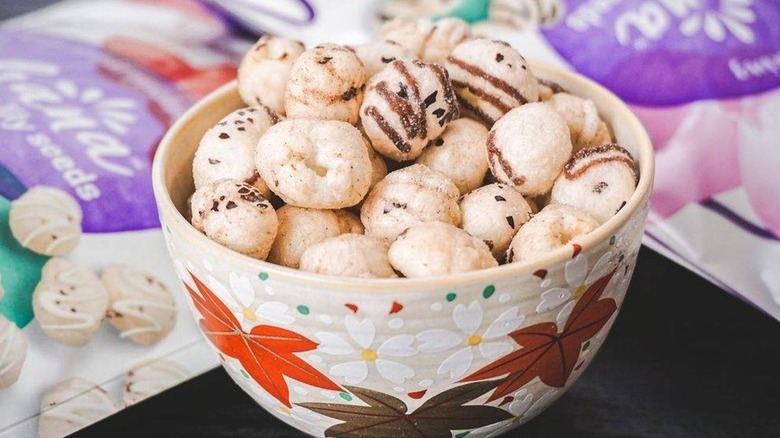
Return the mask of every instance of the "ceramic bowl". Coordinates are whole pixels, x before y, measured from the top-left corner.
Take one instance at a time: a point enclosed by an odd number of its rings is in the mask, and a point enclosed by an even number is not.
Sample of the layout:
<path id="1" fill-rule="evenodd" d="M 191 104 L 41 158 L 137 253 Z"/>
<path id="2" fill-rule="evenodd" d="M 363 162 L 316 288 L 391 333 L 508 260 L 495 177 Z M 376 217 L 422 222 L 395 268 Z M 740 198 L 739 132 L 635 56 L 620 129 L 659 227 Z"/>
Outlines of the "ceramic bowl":
<path id="1" fill-rule="evenodd" d="M 202 134 L 225 114 L 242 106 L 234 83 L 226 85 L 198 103 L 173 126 L 161 142 L 154 161 L 153 182 L 162 225 L 173 262 L 191 300 L 193 314 L 233 380 L 269 412 L 289 424 L 314 436 L 356 437 L 360 436 L 471 437 L 491 436 L 525 423 L 550 405 L 576 381 L 602 345 L 622 303 L 634 268 L 646 219 L 653 178 L 653 150 L 645 129 L 624 103 L 607 90 L 578 75 L 535 62 L 533 69 L 539 77 L 557 82 L 570 91 L 593 100 L 613 130 L 618 143 L 630 151 L 638 163 L 641 175 L 637 190 L 620 212 L 591 234 L 532 263 L 514 264 L 441 278 L 368 280 L 331 277 L 298 271 L 249 258 L 214 243 L 193 228 L 184 217 L 188 197 L 193 191 L 191 161 Z"/>

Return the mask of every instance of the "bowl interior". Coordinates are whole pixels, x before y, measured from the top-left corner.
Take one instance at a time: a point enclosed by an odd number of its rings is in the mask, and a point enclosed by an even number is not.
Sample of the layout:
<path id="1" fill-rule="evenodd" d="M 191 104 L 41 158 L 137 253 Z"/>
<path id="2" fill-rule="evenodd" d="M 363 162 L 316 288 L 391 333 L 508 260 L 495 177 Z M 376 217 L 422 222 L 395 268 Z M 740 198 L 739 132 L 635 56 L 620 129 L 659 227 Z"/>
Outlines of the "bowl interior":
<path id="1" fill-rule="evenodd" d="M 155 157 L 154 172 L 154 184 L 161 216 L 168 219 L 179 229 L 203 245 L 209 245 L 209 250 L 222 251 L 225 256 L 281 273 L 288 276 L 293 275 L 299 280 L 315 281 L 323 276 L 299 271 L 253 259 L 228 250 L 209 240 L 191 227 L 185 218 L 188 210 L 188 200 L 194 189 L 192 173 L 192 160 L 201 138 L 205 132 L 231 111 L 246 106 L 239 98 L 235 80 L 223 86 L 199 102 L 177 121 L 162 141 Z M 640 180 L 635 192 L 622 210 L 599 228 L 581 240 L 583 249 L 609 238 L 637 212 L 647 199 L 651 191 L 654 171 L 653 148 L 644 127 L 622 101 L 609 91 L 580 75 L 538 62 L 531 62 L 536 77 L 556 82 L 573 94 L 590 99 L 595 103 L 601 116 L 610 127 L 617 142 L 634 156 L 639 168 Z M 471 278 L 476 280 L 479 275 L 497 274 L 516 275 L 533 271 L 539 267 L 565 260 L 570 256 L 568 248 L 561 248 L 545 258 L 527 263 L 508 264 L 494 268 L 446 277 L 451 280 Z M 344 287 L 396 281 L 386 279 L 372 280 L 336 279 L 329 277 L 332 281 L 342 281 Z M 405 279 L 405 285 L 414 287 L 431 279 Z"/>

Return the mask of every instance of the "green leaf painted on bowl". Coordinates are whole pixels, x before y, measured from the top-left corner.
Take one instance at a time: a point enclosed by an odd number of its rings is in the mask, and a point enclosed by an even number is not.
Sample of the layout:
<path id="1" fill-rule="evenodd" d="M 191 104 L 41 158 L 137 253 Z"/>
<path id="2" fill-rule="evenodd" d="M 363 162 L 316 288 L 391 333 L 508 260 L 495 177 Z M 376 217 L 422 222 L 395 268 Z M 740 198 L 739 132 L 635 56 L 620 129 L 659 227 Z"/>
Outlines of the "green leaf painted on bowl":
<path id="1" fill-rule="evenodd" d="M 495 286 L 491 284 L 485 287 L 483 291 L 483 297 L 486 299 L 490 298 L 495 292 Z"/>
<path id="2" fill-rule="evenodd" d="M 266 281 L 269 277 L 268 273 L 262 272 L 258 274 L 258 278 L 262 281 Z"/>
<path id="3" fill-rule="evenodd" d="M 445 298 L 448 302 L 452 302 L 455 300 L 457 295 L 453 292 L 449 292 L 445 297 Z"/>
<path id="4" fill-rule="evenodd" d="M 307 306 L 303 305 L 300 305 L 296 307 L 297 311 L 303 315 L 309 315 L 310 311 L 310 310 Z"/>

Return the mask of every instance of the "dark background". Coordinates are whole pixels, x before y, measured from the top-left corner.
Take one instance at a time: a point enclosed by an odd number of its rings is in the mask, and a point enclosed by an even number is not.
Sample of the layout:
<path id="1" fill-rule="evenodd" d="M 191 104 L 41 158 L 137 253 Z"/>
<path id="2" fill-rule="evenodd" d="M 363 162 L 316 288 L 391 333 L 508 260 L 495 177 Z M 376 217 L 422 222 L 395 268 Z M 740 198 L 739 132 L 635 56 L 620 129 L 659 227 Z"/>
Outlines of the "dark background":
<path id="1" fill-rule="evenodd" d="M 780 323 L 650 250 L 643 247 L 635 275 L 618 319 L 598 356 L 579 381 L 551 407 L 534 420 L 506 436 L 539 437 L 775 437 L 780 436 Z M 127 409 L 78 433 L 78 437 L 142 436 L 147 437 L 298 437 L 303 436 L 266 413 L 236 386 L 220 367 L 151 399 Z M 0 20 L 55 2 L 50 0 L 0 0 Z"/>

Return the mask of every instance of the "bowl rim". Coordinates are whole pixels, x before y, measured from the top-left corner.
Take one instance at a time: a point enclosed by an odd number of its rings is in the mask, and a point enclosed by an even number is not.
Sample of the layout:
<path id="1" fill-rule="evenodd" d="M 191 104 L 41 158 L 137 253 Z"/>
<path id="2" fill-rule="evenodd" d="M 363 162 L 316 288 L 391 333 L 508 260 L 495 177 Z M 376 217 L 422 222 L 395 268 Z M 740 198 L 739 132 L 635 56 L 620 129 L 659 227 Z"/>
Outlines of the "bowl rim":
<path id="1" fill-rule="evenodd" d="M 531 274 L 540 269 L 559 265 L 572 258 L 570 245 L 566 245 L 551 252 L 545 256 L 526 262 L 510 263 L 485 269 L 449 275 L 418 278 L 391 278 L 373 279 L 333 276 L 303 271 L 252 258 L 224 247 L 211 240 L 194 228 L 175 207 L 165 182 L 166 162 L 165 157 L 169 151 L 175 148 L 180 131 L 205 110 L 231 93 L 237 94 L 237 81 L 233 80 L 221 86 L 197 102 L 170 127 L 160 142 L 153 159 L 152 174 L 153 189 L 161 221 L 169 227 L 170 233 L 178 233 L 180 237 L 202 248 L 205 254 L 227 261 L 231 265 L 240 264 L 245 270 L 266 274 L 275 282 L 351 292 L 394 293 L 437 288 L 446 288 L 478 283 L 487 284 L 509 278 L 517 278 Z M 646 129 L 627 105 L 613 93 L 597 83 L 580 74 L 538 61 L 530 61 L 531 69 L 542 77 L 588 88 L 587 97 L 592 99 L 598 95 L 600 100 L 611 106 L 616 118 L 624 121 L 639 145 L 638 156 L 634 158 L 638 165 L 640 177 L 636 189 L 623 208 L 607 221 L 577 241 L 583 253 L 605 241 L 630 221 L 633 216 L 639 212 L 652 191 L 655 164 L 653 147 Z"/>

